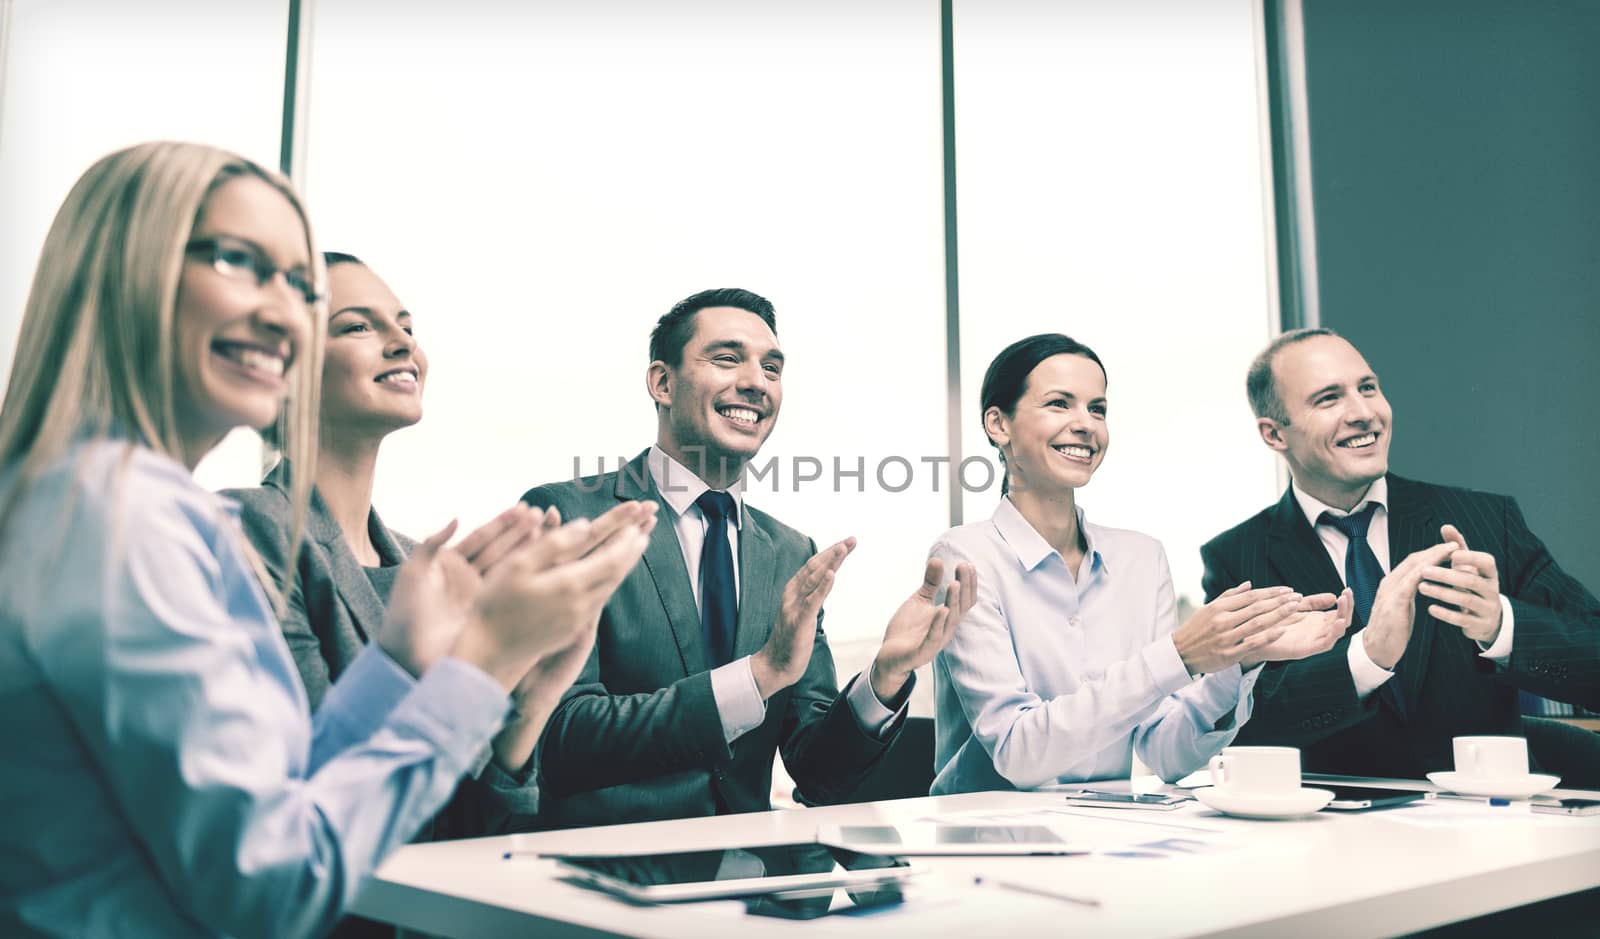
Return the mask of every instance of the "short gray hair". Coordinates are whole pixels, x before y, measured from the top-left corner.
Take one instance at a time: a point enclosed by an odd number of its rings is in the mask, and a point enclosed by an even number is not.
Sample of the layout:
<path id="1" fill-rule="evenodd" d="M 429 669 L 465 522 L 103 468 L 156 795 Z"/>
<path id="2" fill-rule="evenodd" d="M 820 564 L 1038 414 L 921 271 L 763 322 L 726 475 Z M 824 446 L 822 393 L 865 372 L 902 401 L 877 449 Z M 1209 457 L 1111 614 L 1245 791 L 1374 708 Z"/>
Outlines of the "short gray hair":
<path id="1" fill-rule="evenodd" d="M 1246 392 L 1254 415 L 1258 418 L 1269 418 L 1282 425 L 1289 425 L 1289 416 L 1277 385 L 1273 367 L 1274 360 L 1279 351 L 1288 346 L 1319 336 L 1339 337 L 1336 332 L 1323 326 L 1291 330 L 1276 337 L 1253 359 L 1247 373 Z"/>

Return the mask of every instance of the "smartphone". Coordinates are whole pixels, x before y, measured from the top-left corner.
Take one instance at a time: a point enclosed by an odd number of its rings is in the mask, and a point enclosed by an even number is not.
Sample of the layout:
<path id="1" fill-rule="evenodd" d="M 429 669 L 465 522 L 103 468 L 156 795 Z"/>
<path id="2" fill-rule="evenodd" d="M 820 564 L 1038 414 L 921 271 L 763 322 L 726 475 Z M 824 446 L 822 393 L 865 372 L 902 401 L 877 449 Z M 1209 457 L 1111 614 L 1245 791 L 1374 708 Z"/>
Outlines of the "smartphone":
<path id="1" fill-rule="evenodd" d="M 1548 803 L 1533 803 L 1532 812 L 1579 816 L 1600 815 L 1600 800 L 1573 798 L 1563 798 L 1556 802 Z"/>
<path id="2" fill-rule="evenodd" d="M 1317 787 L 1332 791 L 1335 796 L 1325 808 L 1332 810 L 1354 811 L 1395 806 L 1432 798 L 1434 793 L 1421 790 L 1406 790 L 1347 785 L 1329 785 L 1318 783 Z"/>
<path id="3" fill-rule="evenodd" d="M 1131 808 L 1161 810 L 1173 810 L 1194 798 L 1186 794 L 1136 793 L 1115 792 L 1095 790 L 1081 790 L 1066 795 L 1066 803 L 1072 805 L 1106 808 Z"/>

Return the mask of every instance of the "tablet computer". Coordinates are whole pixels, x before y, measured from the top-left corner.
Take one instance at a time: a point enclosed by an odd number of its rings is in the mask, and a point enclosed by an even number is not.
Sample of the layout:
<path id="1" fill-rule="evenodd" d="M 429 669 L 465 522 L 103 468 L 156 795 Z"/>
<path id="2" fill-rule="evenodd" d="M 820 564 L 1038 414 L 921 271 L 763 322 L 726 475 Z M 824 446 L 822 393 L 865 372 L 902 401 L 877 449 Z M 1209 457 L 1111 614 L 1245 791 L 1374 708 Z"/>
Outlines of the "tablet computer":
<path id="1" fill-rule="evenodd" d="M 548 855 L 572 880 L 637 901 L 654 903 L 741 897 L 811 888 L 872 887 L 903 879 L 913 873 L 909 864 L 898 858 L 874 855 L 812 843 L 805 843 L 635 855 Z"/>
<path id="2" fill-rule="evenodd" d="M 1052 829 L 1043 825 L 953 824 L 924 822 L 898 825 L 860 825 L 826 826 L 819 830 L 818 841 L 859 852 L 899 856 L 983 856 L 1006 855 L 1056 855 L 1089 853 L 1090 848 L 1072 843 Z"/>
<path id="3" fill-rule="evenodd" d="M 1334 792 L 1334 797 L 1325 808 L 1332 810 L 1352 811 L 1395 806 L 1430 798 L 1433 794 L 1427 791 L 1346 785 L 1331 785 L 1317 781 L 1314 786 Z"/>

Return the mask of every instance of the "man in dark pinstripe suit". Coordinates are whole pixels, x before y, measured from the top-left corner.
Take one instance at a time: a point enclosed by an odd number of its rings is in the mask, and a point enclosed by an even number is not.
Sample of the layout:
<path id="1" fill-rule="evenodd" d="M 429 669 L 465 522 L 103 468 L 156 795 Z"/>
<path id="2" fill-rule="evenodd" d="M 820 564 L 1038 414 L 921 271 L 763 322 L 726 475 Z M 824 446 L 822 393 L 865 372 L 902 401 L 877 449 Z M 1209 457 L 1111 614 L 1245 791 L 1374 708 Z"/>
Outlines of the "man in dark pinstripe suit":
<path id="1" fill-rule="evenodd" d="M 1508 497 L 1412 481 L 1387 473 L 1392 412 L 1370 367 L 1352 345 L 1327 329 L 1286 332 L 1253 362 L 1247 384 L 1262 440 L 1287 460 L 1294 482 L 1279 502 L 1203 546 L 1206 600 L 1246 579 L 1258 587 L 1285 584 L 1306 593 L 1337 592 L 1348 582 L 1357 595 L 1357 619 L 1331 651 L 1296 661 L 1268 664 L 1255 689 L 1255 711 L 1236 742 L 1299 746 L 1305 771 L 1412 778 L 1452 767 L 1451 739 L 1466 734 L 1523 734 L 1517 689 L 1593 708 L 1600 707 L 1600 601 L 1558 566 Z M 1600 737 L 1577 737 L 1577 752 L 1533 752 L 1534 762 L 1554 771 L 1600 765 Z"/>

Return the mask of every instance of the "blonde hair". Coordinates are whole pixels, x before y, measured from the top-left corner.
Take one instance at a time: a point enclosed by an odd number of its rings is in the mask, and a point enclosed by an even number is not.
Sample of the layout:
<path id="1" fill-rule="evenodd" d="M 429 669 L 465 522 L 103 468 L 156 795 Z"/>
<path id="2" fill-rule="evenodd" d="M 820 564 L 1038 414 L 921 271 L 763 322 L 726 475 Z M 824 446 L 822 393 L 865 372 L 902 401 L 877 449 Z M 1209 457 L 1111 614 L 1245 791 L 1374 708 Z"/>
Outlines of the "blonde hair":
<path id="1" fill-rule="evenodd" d="M 193 143 L 151 142 L 118 151 L 100 159 L 83 174 L 60 208 L 46 237 L 25 309 L 11 374 L 0 413 L 0 468 L 17 468 L 15 483 L 0 510 L 0 542 L 13 510 L 31 482 L 78 438 L 126 437 L 181 462 L 184 455 L 178 419 L 183 388 L 177 358 L 174 312 L 188 241 L 210 195 L 223 184 L 240 176 L 261 179 L 282 194 L 300 216 L 318 284 L 326 280 L 304 207 L 287 178 L 228 151 Z M 309 348 L 298 352 L 285 423 L 284 450 L 306 469 L 291 482 L 292 532 L 289 559 L 297 556 L 316 463 L 318 406 L 325 328 L 312 328 Z M 266 585 L 278 590 L 280 609 L 284 585 Z M 316 316 L 325 317 L 325 305 L 317 304 Z"/>

